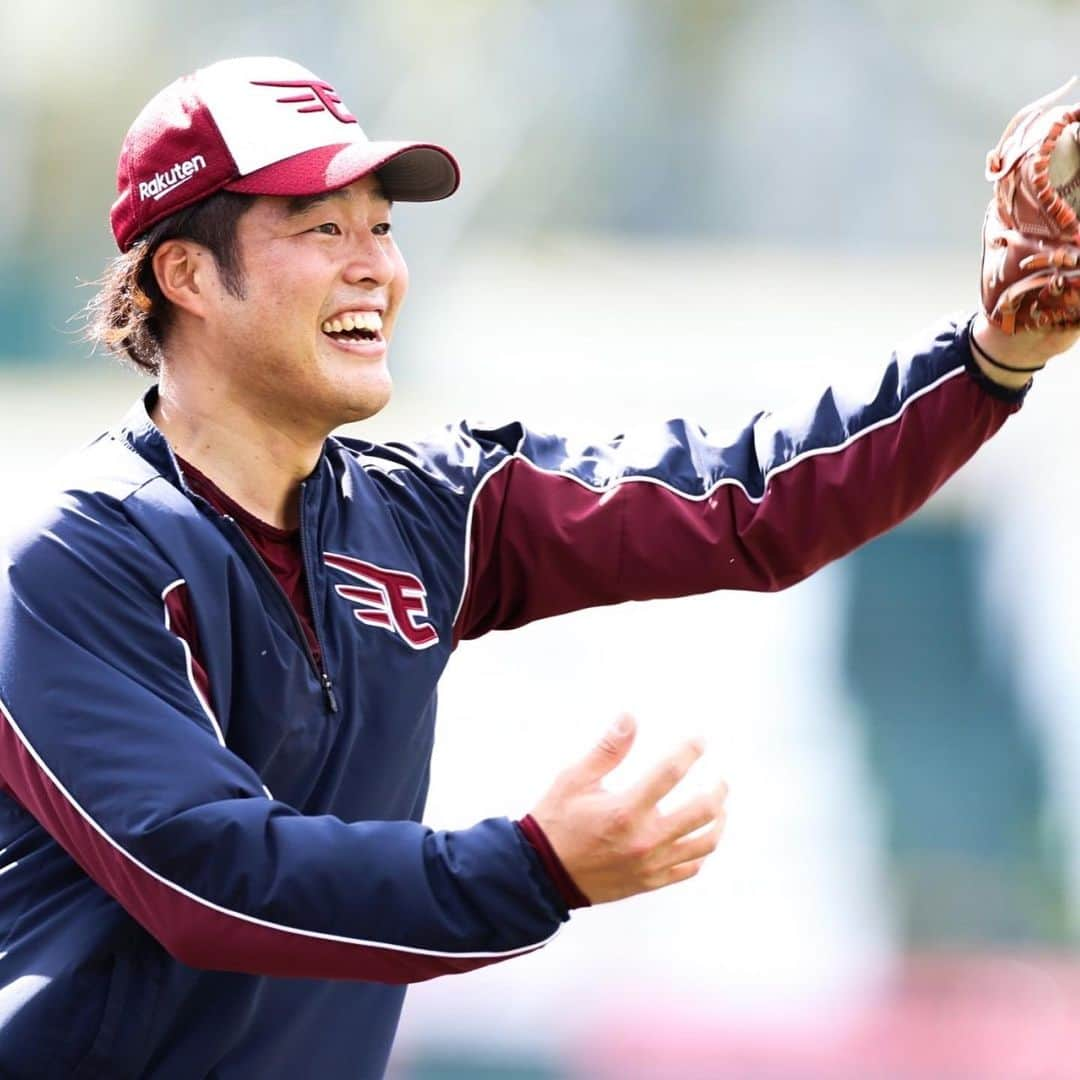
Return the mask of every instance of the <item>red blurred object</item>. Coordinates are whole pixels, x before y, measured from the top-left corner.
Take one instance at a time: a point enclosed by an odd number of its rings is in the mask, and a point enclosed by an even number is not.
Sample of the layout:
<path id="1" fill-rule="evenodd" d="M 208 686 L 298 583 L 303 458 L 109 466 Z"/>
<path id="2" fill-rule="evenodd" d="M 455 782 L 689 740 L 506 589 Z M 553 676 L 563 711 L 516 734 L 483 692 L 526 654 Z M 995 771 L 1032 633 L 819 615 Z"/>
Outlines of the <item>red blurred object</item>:
<path id="1" fill-rule="evenodd" d="M 1080 1076 L 1080 961 L 1053 954 L 934 954 L 909 957 L 873 1000 L 818 1022 L 805 1018 L 796 1023 L 748 1025 L 713 1016 L 633 1010 L 603 1019 L 573 1064 L 589 1080 L 662 1078 L 669 1080 L 954 1080 L 1075 1080 Z"/>

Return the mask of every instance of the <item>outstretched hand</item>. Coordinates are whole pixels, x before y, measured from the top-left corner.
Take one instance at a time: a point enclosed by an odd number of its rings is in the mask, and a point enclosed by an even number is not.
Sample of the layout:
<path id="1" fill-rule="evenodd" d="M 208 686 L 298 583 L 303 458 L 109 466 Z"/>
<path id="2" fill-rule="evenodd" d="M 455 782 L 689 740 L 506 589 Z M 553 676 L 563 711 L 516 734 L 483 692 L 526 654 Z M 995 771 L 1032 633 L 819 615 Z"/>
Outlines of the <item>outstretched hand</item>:
<path id="1" fill-rule="evenodd" d="M 716 848 L 724 827 L 727 786 L 723 782 L 714 790 L 695 796 L 670 813 L 663 814 L 656 805 L 679 785 L 704 750 L 701 740 L 689 740 L 646 773 L 634 786 L 619 794 L 606 790 L 601 781 L 625 759 L 634 741 L 636 725 L 632 717 L 624 714 L 580 761 L 563 771 L 532 813 L 578 888 L 596 905 L 680 882 L 696 875 L 708 855 Z"/>

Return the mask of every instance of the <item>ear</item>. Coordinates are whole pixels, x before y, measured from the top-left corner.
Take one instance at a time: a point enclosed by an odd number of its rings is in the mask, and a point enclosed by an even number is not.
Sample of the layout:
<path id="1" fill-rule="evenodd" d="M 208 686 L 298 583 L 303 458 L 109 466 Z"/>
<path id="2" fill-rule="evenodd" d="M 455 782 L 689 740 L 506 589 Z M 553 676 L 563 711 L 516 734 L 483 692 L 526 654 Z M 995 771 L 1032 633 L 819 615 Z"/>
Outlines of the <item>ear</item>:
<path id="1" fill-rule="evenodd" d="M 172 305 L 198 316 L 205 315 L 207 308 L 207 302 L 212 293 L 209 280 L 216 272 L 215 260 L 206 249 L 190 240 L 172 239 L 162 243 L 155 252 L 152 259 L 152 267 L 160 289 L 165 297 Z"/>

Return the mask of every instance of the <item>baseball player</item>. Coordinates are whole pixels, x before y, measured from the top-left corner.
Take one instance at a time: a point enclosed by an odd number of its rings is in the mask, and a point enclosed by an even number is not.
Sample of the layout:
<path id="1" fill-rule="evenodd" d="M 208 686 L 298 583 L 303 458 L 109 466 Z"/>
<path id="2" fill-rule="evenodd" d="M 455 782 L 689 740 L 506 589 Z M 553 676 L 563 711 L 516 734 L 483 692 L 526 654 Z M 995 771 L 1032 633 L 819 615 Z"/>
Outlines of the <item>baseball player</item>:
<path id="1" fill-rule="evenodd" d="M 96 309 L 97 336 L 155 381 L 124 418 L 68 463 L 64 483 L 16 538 L 0 579 L 0 1073 L 8 1077 L 379 1077 L 384 1071 L 407 984 L 508 959 L 545 946 L 574 910 L 690 879 L 716 845 L 724 818 L 722 786 L 660 812 L 702 749 L 690 740 L 617 795 L 603 785 L 635 736 L 627 716 L 557 778 L 529 815 L 440 832 L 422 825 L 439 677 L 458 641 L 583 607 L 726 588 L 772 590 L 793 584 L 909 515 L 1019 409 L 1034 370 L 1073 340 L 1073 332 L 1004 332 L 985 316 L 940 327 L 886 362 L 873 398 L 855 402 L 832 390 L 786 421 L 766 413 L 723 440 L 684 420 L 587 446 L 511 423 L 495 429 L 456 424 L 428 443 L 379 445 L 330 433 L 380 410 L 391 394 L 386 354 L 406 291 L 407 269 L 391 232 L 391 202 L 442 200 L 458 187 L 458 165 L 445 149 L 426 143 L 369 141 L 333 86 L 286 59 L 246 58 L 221 62 L 171 84 L 144 107 L 123 142 L 111 223 L 121 254 L 106 275 Z M 989 308 L 1023 309 L 1008 279 Z"/>

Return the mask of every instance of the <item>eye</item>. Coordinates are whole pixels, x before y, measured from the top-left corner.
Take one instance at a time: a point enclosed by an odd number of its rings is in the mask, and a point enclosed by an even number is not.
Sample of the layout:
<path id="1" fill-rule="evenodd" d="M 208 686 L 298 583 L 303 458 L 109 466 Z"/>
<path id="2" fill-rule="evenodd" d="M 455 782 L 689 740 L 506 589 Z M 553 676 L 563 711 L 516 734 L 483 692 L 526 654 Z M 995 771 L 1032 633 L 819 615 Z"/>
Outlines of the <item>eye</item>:
<path id="1" fill-rule="evenodd" d="M 341 235 L 341 231 L 337 224 L 330 222 L 326 222 L 314 227 L 311 231 L 323 233 L 325 235 L 331 235 L 336 236 Z"/>
<path id="2" fill-rule="evenodd" d="M 373 227 L 372 232 L 378 236 L 385 236 L 390 234 L 391 230 L 391 222 L 383 222 Z"/>

